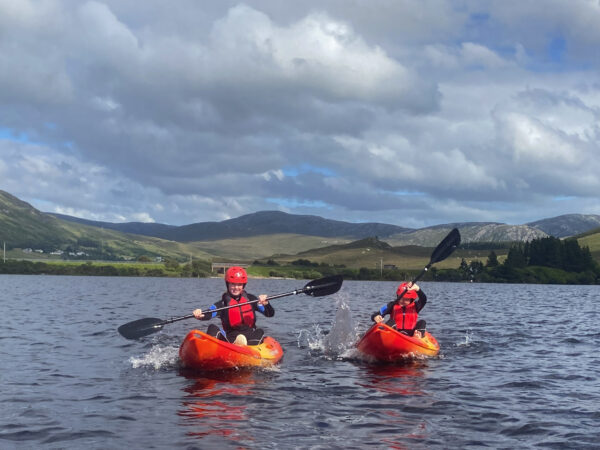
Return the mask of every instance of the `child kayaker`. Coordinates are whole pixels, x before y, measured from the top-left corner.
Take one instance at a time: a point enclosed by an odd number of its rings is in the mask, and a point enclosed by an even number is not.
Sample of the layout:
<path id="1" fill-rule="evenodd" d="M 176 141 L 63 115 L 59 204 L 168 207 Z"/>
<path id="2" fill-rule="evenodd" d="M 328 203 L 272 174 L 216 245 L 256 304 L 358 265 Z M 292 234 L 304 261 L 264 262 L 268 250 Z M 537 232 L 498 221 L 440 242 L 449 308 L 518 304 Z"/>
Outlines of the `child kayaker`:
<path id="1" fill-rule="evenodd" d="M 247 273 L 243 268 L 235 266 L 226 270 L 225 279 L 227 290 L 222 296 L 221 300 L 210 306 L 206 314 L 200 309 L 193 310 L 193 315 L 200 320 L 209 320 L 215 317 L 220 317 L 222 324 L 222 329 L 211 323 L 207 329 L 207 334 L 237 345 L 257 345 L 261 343 L 265 332 L 256 326 L 256 311 L 260 312 L 267 317 L 273 317 L 275 312 L 264 294 L 257 297 L 244 291 L 248 280 Z M 211 313 L 211 310 L 234 305 L 239 306 Z M 249 303 L 257 299 L 257 302 Z"/>
<path id="2" fill-rule="evenodd" d="M 418 314 L 427 302 L 427 298 L 418 285 L 411 282 L 403 282 L 398 287 L 396 292 L 397 298 L 381 308 L 371 316 L 371 319 L 377 323 L 382 322 L 385 315 L 390 313 L 390 319 L 386 323 L 404 334 L 421 338 L 425 333 L 426 321 L 422 319 L 418 319 Z"/>

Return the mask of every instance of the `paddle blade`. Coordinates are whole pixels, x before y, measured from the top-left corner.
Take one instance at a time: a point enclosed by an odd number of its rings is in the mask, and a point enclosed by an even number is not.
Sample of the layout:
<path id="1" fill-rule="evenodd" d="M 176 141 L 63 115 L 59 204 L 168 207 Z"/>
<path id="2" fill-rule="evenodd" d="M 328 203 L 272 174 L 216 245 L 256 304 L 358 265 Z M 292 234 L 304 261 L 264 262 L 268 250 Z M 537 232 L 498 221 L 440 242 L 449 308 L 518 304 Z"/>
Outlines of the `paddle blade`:
<path id="1" fill-rule="evenodd" d="M 335 275 L 333 276 L 325 277 L 320 279 L 314 280 L 305 285 L 302 292 L 308 295 L 315 297 L 330 295 L 336 293 L 341 287 L 343 280 L 343 275 Z"/>
<path id="2" fill-rule="evenodd" d="M 431 256 L 430 265 L 437 262 L 441 261 L 445 259 L 457 248 L 461 241 L 461 237 L 458 229 L 454 228 L 443 240 L 440 244 L 436 247 Z"/>
<path id="3" fill-rule="evenodd" d="M 124 337 L 128 339 L 137 339 L 154 333 L 162 329 L 164 322 L 162 319 L 154 318 L 143 318 L 123 325 L 118 328 L 118 332 Z"/>

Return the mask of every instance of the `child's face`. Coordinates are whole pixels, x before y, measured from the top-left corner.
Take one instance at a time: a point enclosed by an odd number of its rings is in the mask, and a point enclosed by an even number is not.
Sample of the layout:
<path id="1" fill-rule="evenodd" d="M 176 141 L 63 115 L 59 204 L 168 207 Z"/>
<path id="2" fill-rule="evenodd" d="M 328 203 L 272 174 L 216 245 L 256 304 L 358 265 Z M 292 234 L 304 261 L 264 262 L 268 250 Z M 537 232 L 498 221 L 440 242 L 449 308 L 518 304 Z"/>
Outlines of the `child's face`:
<path id="1" fill-rule="evenodd" d="M 399 301 L 399 304 L 402 306 L 406 306 L 410 304 L 411 303 L 411 299 L 406 297 L 402 297 Z"/>
<path id="2" fill-rule="evenodd" d="M 243 290 L 244 285 L 241 283 L 228 283 L 228 290 L 231 296 L 236 296 L 240 295 Z"/>

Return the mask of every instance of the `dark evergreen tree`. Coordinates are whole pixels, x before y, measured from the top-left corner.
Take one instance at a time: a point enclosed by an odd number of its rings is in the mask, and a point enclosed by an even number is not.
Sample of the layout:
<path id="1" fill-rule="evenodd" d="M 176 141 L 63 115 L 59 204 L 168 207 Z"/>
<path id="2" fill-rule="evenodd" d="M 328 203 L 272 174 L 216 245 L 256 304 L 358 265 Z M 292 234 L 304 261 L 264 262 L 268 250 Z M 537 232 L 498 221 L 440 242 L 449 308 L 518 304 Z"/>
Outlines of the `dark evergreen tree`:
<path id="1" fill-rule="evenodd" d="M 492 250 L 488 256 L 487 262 L 486 263 L 486 267 L 492 268 L 493 267 L 497 267 L 499 263 L 498 262 L 497 256 L 495 252 Z"/>
<path id="2" fill-rule="evenodd" d="M 584 266 L 584 270 L 598 271 L 598 265 L 594 260 L 590 251 L 589 246 L 588 248 L 587 246 L 582 249 L 582 253 L 581 257 L 583 266 Z"/>
<path id="3" fill-rule="evenodd" d="M 463 258 L 462 257 L 459 270 L 461 274 L 461 278 L 464 280 L 470 279 L 470 273 L 469 266 L 465 259 Z"/>
<path id="4" fill-rule="evenodd" d="M 561 240 L 553 237 L 546 237 L 548 238 L 535 239 L 529 243 L 529 265 L 536 266 L 543 266 L 557 268 L 562 268 L 561 245 Z"/>
<path id="5" fill-rule="evenodd" d="M 506 259 L 504 262 L 504 266 L 512 268 L 522 268 L 527 266 L 527 259 L 524 252 L 524 248 L 523 244 L 519 243 L 514 245 L 510 248 Z"/>
<path id="6" fill-rule="evenodd" d="M 470 278 L 472 280 L 479 279 L 479 276 L 485 271 L 484 266 L 482 262 L 480 261 L 473 261 L 469 264 Z"/>

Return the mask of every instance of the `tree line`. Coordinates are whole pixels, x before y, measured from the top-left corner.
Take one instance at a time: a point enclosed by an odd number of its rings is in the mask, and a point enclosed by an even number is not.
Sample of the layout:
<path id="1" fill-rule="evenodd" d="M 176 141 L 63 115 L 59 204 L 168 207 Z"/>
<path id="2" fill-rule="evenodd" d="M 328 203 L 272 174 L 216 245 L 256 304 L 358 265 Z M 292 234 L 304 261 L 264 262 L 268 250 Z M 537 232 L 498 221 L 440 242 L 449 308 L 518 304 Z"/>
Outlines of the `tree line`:
<path id="1" fill-rule="evenodd" d="M 66 275 L 102 276 L 159 277 L 210 277 L 210 263 L 198 260 L 187 264 L 181 264 L 170 258 L 166 258 L 163 264 L 147 264 L 94 264 L 89 261 L 81 264 L 72 264 L 56 262 L 50 263 L 25 260 L 8 260 L 4 263 L 0 262 L 0 274 L 27 274 Z"/>
<path id="2" fill-rule="evenodd" d="M 576 239 L 569 239 L 563 240 L 553 237 L 538 238 L 526 243 L 513 243 L 510 247 L 506 258 L 501 265 L 494 251 L 490 252 L 485 265 L 480 261 L 467 262 L 463 259 L 459 268 L 437 272 L 437 278 L 449 281 L 498 282 L 524 283 L 565 284 L 600 284 L 600 267 L 594 260 L 588 247 L 580 247 Z"/>

